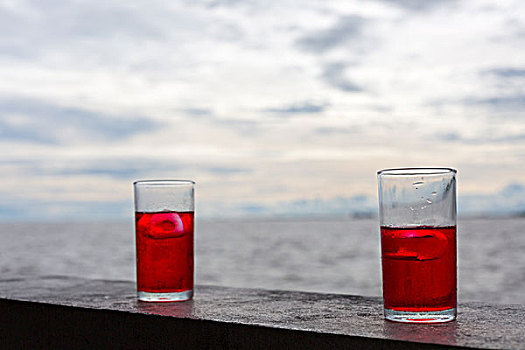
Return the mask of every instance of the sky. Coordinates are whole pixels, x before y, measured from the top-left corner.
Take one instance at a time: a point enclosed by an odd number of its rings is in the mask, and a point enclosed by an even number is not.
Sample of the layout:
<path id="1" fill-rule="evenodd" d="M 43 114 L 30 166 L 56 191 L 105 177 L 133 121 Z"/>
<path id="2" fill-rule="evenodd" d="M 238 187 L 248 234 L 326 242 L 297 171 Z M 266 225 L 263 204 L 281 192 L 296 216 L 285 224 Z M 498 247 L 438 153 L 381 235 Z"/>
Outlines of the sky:
<path id="1" fill-rule="evenodd" d="M 196 181 L 196 209 L 201 217 L 338 215 L 377 211 L 377 170 L 394 167 L 441 166 L 458 168 L 459 213 L 525 213 L 525 4 L 519 0 L 445 0 L 423 1 L 412 0 L 274 1 L 252 0 L 160 1 L 49 1 L 0 0 L 0 197 L 0 220 L 124 220 L 133 214 L 132 181 L 140 179 L 191 179 Z"/>

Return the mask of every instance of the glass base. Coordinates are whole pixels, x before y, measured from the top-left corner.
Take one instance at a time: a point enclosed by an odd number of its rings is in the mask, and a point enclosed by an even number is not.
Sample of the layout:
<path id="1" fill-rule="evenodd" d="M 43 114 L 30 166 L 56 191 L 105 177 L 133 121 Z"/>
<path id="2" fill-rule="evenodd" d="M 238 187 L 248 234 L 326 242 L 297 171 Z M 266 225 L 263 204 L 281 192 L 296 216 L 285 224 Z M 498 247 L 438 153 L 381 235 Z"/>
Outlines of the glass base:
<path id="1" fill-rule="evenodd" d="M 140 301 L 149 302 L 171 302 L 184 301 L 189 300 L 193 298 L 193 290 L 189 290 L 184 292 L 162 293 L 155 293 L 139 291 L 137 292 L 137 296 Z"/>
<path id="2" fill-rule="evenodd" d="M 398 311 L 391 309 L 384 309 L 385 318 L 390 321 L 398 322 L 411 323 L 438 323 L 449 322 L 455 320 L 457 315 L 456 308 L 452 308 L 447 310 L 435 311 L 413 312 Z"/>

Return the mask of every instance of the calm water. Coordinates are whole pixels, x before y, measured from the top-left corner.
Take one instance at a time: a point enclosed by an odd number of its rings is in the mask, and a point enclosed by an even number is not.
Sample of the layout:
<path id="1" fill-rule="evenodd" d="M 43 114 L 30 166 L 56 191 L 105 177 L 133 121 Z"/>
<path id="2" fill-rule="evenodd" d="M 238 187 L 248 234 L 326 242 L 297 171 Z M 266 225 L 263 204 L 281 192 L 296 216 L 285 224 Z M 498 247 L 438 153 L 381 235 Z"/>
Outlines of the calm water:
<path id="1" fill-rule="evenodd" d="M 381 292 L 380 277 L 379 236 L 376 220 L 347 220 L 288 221 L 236 221 L 224 222 L 198 221 L 196 228 L 196 283 L 244 287 L 312 291 L 379 296 Z M 0 224 L 0 278 L 22 275 L 64 275 L 123 280 L 134 280 L 134 238 L 133 223 L 106 224 L 94 223 L 70 224 Z M 525 218 L 493 219 L 460 220 L 458 224 L 459 264 L 459 297 L 463 300 L 477 300 L 490 302 L 525 304 Z"/>

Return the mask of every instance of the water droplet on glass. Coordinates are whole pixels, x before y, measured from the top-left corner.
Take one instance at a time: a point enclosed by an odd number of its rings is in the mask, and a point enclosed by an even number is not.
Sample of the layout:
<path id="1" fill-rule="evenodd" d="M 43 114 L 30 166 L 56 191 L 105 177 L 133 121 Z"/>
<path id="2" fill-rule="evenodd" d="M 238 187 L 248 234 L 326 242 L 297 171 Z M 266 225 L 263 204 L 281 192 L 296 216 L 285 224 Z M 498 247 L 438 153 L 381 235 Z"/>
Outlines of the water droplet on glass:
<path id="1" fill-rule="evenodd" d="M 421 181 L 417 181 L 412 184 L 413 186 L 417 186 L 422 184 L 425 182 Z"/>
<path id="2" fill-rule="evenodd" d="M 426 202 L 430 204 L 433 202 L 431 200 L 427 198 L 426 201 Z"/>
<path id="3" fill-rule="evenodd" d="M 436 193 L 435 191 L 431 193 L 434 197 L 435 196 L 437 195 L 437 191 Z"/>

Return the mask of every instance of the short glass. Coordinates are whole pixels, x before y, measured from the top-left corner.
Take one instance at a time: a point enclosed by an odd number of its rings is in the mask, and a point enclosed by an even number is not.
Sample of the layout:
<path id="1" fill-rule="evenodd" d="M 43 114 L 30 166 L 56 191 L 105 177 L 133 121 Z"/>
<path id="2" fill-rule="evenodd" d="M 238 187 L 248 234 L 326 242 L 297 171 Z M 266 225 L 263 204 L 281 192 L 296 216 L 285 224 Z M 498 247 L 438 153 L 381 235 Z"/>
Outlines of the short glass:
<path id="1" fill-rule="evenodd" d="M 189 300 L 193 297 L 194 281 L 194 182 L 187 180 L 145 180 L 134 182 L 136 245 L 137 291 L 139 300 L 151 302 L 165 302 Z"/>
<path id="2" fill-rule="evenodd" d="M 386 320 L 401 322 L 432 323 L 452 321 L 456 318 L 457 310 L 456 199 L 456 170 L 448 168 L 402 168 L 381 170 L 378 175 L 383 287 L 384 311 Z"/>

